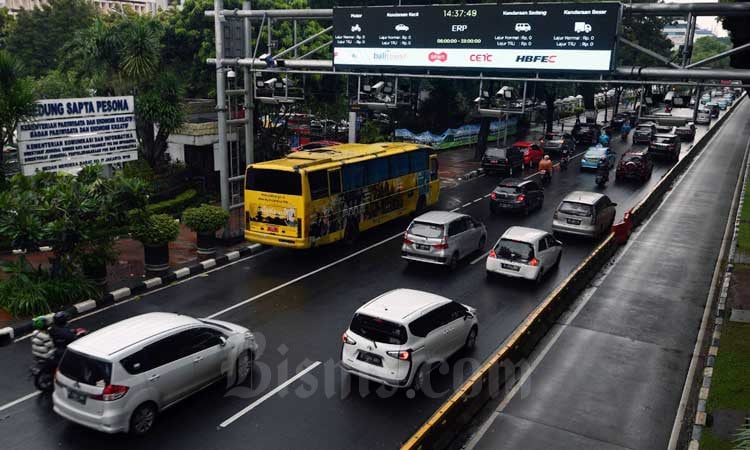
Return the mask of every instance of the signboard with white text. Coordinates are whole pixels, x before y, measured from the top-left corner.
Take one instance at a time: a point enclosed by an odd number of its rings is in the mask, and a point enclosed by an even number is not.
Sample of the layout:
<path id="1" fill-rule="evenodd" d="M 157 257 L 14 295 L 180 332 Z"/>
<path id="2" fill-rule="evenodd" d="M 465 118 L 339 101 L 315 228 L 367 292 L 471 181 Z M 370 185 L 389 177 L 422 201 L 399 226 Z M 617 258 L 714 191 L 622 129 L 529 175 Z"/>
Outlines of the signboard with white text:
<path id="1" fill-rule="evenodd" d="M 44 100 L 37 102 L 36 114 L 33 120 L 18 123 L 17 131 L 19 159 L 23 175 L 31 175 L 37 172 L 78 171 L 81 167 L 92 164 L 114 164 L 137 159 L 137 151 L 138 143 L 135 129 L 134 100 L 132 96 L 121 97 L 95 97 L 89 98 Z"/>
<path id="2" fill-rule="evenodd" d="M 614 54 L 621 9 L 621 3 L 606 2 L 600 3 L 477 4 L 453 5 L 362 7 L 334 7 L 334 65 L 338 68 L 358 68 L 375 67 L 435 69 L 457 69 L 481 71 L 501 70 L 603 72 L 613 70 Z"/>

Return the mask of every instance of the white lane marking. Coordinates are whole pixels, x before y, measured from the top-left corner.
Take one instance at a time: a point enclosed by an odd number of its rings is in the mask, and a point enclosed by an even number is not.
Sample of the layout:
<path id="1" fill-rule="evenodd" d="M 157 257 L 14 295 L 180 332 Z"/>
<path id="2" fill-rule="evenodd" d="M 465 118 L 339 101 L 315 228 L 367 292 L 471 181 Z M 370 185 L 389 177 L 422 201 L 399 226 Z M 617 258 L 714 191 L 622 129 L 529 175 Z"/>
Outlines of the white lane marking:
<path id="1" fill-rule="evenodd" d="M 491 192 L 485 195 L 484 196 L 483 198 L 488 198 L 490 197 L 492 193 Z"/>
<path id="2" fill-rule="evenodd" d="M 473 265 L 482 260 L 486 258 L 489 254 L 491 250 L 489 250 L 473 260 L 470 264 Z"/>
<path id="3" fill-rule="evenodd" d="M 465 208 L 471 205 L 471 202 L 468 202 L 466 203 L 461 206 L 461 208 Z"/>
<path id="4" fill-rule="evenodd" d="M 221 428 L 225 428 L 230 425 L 238 419 L 258 406 L 274 395 L 282 390 L 321 364 L 321 361 L 316 361 L 290 379 L 273 389 L 251 404 L 238 412 L 224 421 L 218 426 Z"/>
<path id="5" fill-rule="evenodd" d="M 471 203 L 477 203 L 483 200 L 483 197 L 481 197 L 476 199 Z"/>
<path id="6" fill-rule="evenodd" d="M 16 405 L 32 398 L 36 397 L 41 394 L 41 391 L 36 391 L 15 400 L 4 405 L 0 406 L 0 411 L 3 411 Z"/>

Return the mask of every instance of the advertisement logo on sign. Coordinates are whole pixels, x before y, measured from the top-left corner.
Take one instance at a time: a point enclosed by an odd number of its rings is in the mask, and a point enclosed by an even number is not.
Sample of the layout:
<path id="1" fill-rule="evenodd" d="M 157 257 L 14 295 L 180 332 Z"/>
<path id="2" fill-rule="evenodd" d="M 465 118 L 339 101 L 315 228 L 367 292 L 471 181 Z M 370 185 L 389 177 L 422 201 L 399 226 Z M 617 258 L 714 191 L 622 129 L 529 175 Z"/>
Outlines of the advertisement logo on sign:
<path id="1" fill-rule="evenodd" d="M 391 61 L 405 61 L 408 57 L 406 53 L 394 53 L 390 51 L 386 50 L 381 52 L 375 52 L 373 55 L 373 59 L 376 61 L 382 61 L 386 62 Z"/>
<path id="2" fill-rule="evenodd" d="M 552 64 L 556 63 L 556 55 L 545 55 L 543 56 L 539 55 L 535 56 L 527 55 L 520 55 L 516 57 L 516 62 L 537 63 L 552 63 Z"/>
<path id="3" fill-rule="evenodd" d="M 428 60 L 431 62 L 446 62 L 448 57 L 446 52 L 430 52 L 428 55 Z"/>
<path id="4" fill-rule="evenodd" d="M 493 55 L 488 53 L 483 53 L 485 54 L 471 54 L 469 57 L 470 62 L 493 62 Z"/>

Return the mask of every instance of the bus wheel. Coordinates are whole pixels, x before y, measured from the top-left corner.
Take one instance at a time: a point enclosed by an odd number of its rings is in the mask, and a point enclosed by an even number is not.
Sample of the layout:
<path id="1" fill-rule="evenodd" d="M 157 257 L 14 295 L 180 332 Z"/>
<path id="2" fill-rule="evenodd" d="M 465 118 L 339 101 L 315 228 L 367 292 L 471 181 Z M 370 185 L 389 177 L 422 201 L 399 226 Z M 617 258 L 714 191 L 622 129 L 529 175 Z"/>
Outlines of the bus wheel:
<path id="1" fill-rule="evenodd" d="M 416 211 L 415 209 L 415 214 L 421 214 L 426 208 L 426 201 L 425 196 L 420 196 L 417 202 Z"/>
<path id="2" fill-rule="evenodd" d="M 357 221 L 348 221 L 346 227 L 344 235 L 344 242 L 348 245 L 355 243 L 359 234 L 359 229 Z"/>

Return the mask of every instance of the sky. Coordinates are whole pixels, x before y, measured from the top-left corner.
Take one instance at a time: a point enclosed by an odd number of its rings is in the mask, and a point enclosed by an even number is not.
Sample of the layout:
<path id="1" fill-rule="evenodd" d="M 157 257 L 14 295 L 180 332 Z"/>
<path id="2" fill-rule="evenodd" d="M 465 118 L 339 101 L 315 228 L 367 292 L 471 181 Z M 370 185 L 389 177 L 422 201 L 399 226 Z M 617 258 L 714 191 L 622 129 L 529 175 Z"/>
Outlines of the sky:
<path id="1" fill-rule="evenodd" d="M 698 17 L 697 23 L 699 27 L 707 29 L 711 31 L 716 35 L 720 37 L 723 37 L 728 35 L 727 31 L 725 31 L 721 23 L 716 21 L 716 17 L 704 16 Z M 718 0 L 665 0 L 666 3 L 718 3 Z"/>

